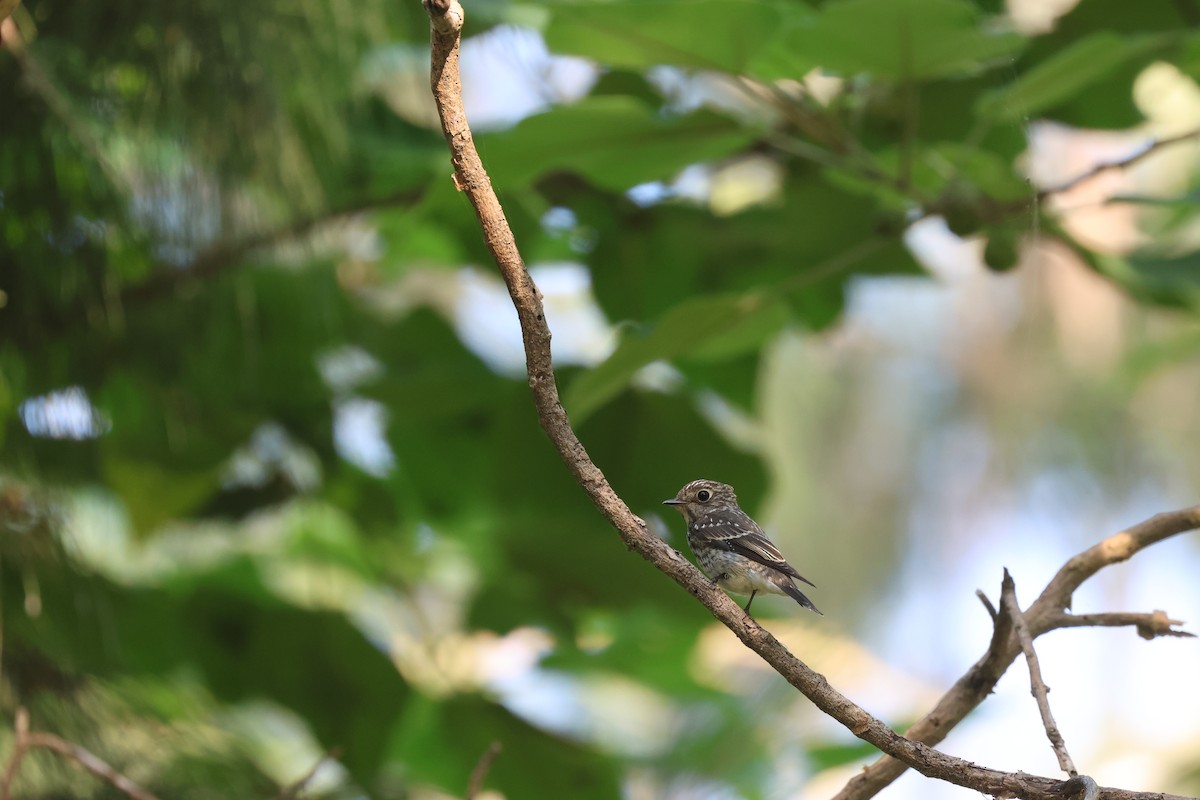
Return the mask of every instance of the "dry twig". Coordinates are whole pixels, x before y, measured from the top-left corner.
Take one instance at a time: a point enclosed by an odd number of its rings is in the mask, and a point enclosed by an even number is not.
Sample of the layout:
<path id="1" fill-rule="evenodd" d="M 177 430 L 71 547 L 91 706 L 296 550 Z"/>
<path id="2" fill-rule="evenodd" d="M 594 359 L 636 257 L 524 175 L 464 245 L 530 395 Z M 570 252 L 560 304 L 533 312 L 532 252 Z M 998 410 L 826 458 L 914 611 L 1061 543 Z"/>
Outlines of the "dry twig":
<path id="1" fill-rule="evenodd" d="M 1069 614 L 1065 612 L 1051 618 L 1052 628 L 1085 627 L 1135 627 L 1139 636 L 1147 640 L 1160 637 L 1197 638 L 1195 634 L 1174 627 L 1184 624 L 1181 620 L 1170 619 L 1165 611 L 1156 610 L 1150 613 L 1113 612 L 1085 614 Z"/>
<path id="2" fill-rule="evenodd" d="M 998 612 L 988 597 L 981 589 L 977 589 L 975 593 L 978 598 L 984 606 L 989 615 L 994 625 L 998 621 Z"/>
<path id="3" fill-rule="evenodd" d="M 1032 637 L 1016 597 L 1015 584 L 1009 572 L 1005 568 L 1002 584 L 1001 601 L 1011 617 L 1017 637 L 1028 664 L 1032 694 L 1036 700 L 1045 730 L 1060 767 L 1073 778 L 1077 776 L 1078 772 L 1066 748 L 1065 742 L 1050 709 L 1048 698 L 1049 687 L 1044 682 Z"/>
<path id="4" fill-rule="evenodd" d="M 465 800 L 475 800 L 482 789 L 483 783 L 495 760 L 503 750 L 501 742 L 493 741 L 480 757 L 471 773 Z"/>
<path id="5" fill-rule="evenodd" d="M 1104 162 L 1097 164 L 1085 172 L 1057 186 L 1040 191 L 1037 199 L 1045 200 L 1054 195 L 1064 193 L 1108 171 L 1125 169 L 1132 166 L 1160 150 L 1180 143 L 1200 138 L 1200 128 L 1182 134 L 1152 140 L 1131 155 L 1117 160 Z"/>
<path id="6" fill-rule="evenodd" d="M 77 763 L 82 768 L 108 783 L 133 800 L 158 800 L 157 797 L 114 769 L 85 748 L 49 733 L 33 733 L 29 731 L 29 717 L 26 709 L 18 707 L 14 728 L 15 738 L 13 752 L 5 769 L 0 792 L 0 800 L 11 800 L 11 787 L 25 754 L 31 749 L 42 748 L 50 750 Z"/>

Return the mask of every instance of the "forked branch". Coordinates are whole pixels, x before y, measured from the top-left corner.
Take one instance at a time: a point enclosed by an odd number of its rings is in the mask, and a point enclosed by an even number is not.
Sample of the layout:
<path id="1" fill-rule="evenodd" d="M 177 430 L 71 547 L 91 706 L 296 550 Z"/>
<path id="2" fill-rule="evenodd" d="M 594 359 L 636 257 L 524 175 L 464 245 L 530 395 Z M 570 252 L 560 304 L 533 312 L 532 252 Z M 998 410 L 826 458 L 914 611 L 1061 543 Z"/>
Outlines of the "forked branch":
<path id="1" fill-rule="evenodd" d="M 41 748 L 49 750 L 76 763 L 83 769 L 108 783 L 132 800 L 159 800 L 155 796 L 81 746 L 63 739 L 53 734 L 29 731 L 29 713 L 23 708 L 17 708 L 14 729 L 14 746 L 0 782 L 0 800 L 10 800 L 12 787 L 24 756 L 32 749 Z"/>
<path id="2" fill-rule="evenodd" d="M 1200 527 L 1200 505 L 1175 511 L 1162 513 L 1109 537 L 1067 561 L 1024 615 L 1033 637 L 1061 628 L 1080 626 L 1073 615 L 1067 614 L 1074 592 L 1082 583 L 1104 567 L 1126 560 L 1142 549 L 1175 535 Z M 930 712 L 904 732 L 905 737 L 935 746 L 994 690 L 999 679 L 1022 651 L 1011 631 L 1011 619 L 1001 603 L 994 635 L 988 650 L 942 697 Z M 858 774 L 835 796 L 834 800 L 865 800 L 875 795 L 903 773 L 909 765 L 885 755 Z M 1121 615 L 1124 624 L 1143 622 L 1156 635 L 1190 636 L 1171 627 L 1180 623 L 1169 619 L 1164 612 L 1157 624 L 1141 615 Z M 1115 615 L 1096 615 L 1102 618 L 1095 625 L 1116 625 Z"/>

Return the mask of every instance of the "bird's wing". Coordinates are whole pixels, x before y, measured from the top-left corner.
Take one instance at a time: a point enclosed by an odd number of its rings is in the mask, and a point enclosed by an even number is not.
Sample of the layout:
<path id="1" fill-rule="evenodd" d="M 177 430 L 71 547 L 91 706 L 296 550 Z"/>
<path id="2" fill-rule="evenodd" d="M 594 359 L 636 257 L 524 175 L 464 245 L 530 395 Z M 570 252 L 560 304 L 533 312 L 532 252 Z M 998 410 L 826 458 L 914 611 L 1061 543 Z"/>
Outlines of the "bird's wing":
<path id="1" fill-rule="evenodd" d="M 703 524 L 695 526 L 693 535 L 712 546 L 734 552 L 766 566 L 776 569 L 783 573 L 815 587 L 813 583 L 798 573 L 786 560 L 775 544 L 771 541 L 757 524 L 748 519 L 742 521 L 728 517 L 717 519 L 710 517 Z"/>

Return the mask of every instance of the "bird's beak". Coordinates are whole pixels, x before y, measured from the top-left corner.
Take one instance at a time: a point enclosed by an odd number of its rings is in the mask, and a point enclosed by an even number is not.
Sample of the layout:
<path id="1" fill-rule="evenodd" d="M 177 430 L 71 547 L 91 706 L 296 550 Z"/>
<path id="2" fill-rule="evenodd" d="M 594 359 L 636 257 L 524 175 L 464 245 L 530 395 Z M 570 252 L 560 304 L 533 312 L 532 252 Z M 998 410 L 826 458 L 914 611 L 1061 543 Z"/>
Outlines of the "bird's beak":
<path id="1" fill-rule="evenodd" d="M 680 505 L 685 502 L 678 499 L 673 498 L 667 500 L 661 501 L 666 505 Z"/>

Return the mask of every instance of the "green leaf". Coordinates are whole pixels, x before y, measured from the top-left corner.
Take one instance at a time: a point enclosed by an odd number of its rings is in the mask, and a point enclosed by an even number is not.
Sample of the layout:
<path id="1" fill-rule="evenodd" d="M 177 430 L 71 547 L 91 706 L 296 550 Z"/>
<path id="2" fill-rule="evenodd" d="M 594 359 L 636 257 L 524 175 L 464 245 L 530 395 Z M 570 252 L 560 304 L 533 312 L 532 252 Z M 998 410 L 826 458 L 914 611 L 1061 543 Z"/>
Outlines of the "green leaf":
<path id="1" fill-rule="evenodd" d="M 1140 195 L 1114 195 L 1108 199 L 1108 203 L 1121 203 L 1193 211 L 1200 205 L 1200 188 L 1178 196 L 1168 197 L 1159 197 Z"/>
<path id="2" fill-rule="evenodd" d="M 722 362 L 755 350 L 765 341 L 782 329 L 788 322 L 790 315 L 787 304 L 780 302 L 768 302 L 755 312 L 735 321 L 719 333 L 696 342 L 688 357 L 697 361 Z"/>
<path id="3" fill-rule="evenodd" d="M 1112 280 L 1139 299 L 1174 307 L 1195 310 L 1200 308 L 1200 252 L 1191 252 L 1178 255 L 1164 255 L 1152 252 L 1135 253 L 1127 257 L 1098 253 L 1083 246 L 1053 224 L 1052 231 L 1089 267 Z"/>
<path id="4" fill-rule="evenodd" d="M 471 260 L 462 242 L 451 227 L 432 223 L 427 213 L 421 213 L 424 209 L 388 209 L 375 215 L 375 221 L 380 239 L 386 243 L 386 255 L 384 265 L 391 273 L 400 273 L 417 266 L 423 267 L 447 265 L 457 267 Z"/>
<path id="5" fill-rule="evenodd" d="M 741 74 L 760 55 L 767 41 L 798 19 L 811 16 L 811 11 L 800 2 L 779 3 L 762 0 L 619 0 L 615 2 L 569 2 L 552 4 L 552 20 L 544 33 L 552 51 L 590 57 L 607 65 L 641 69 L 664 64 Z"/>
<path id="6" fill-rule="evenodd" d="M 196 677 L 219 700 L 230 703 L 266 699 L 291 710 L 306 722 L 323 747 L 340 746 L 342 762 L 360 784 L 369 785 L 377 776 L 388 732 L 412 693 L 389 658 L 342 614 L 301 609 L 279 600 L 264 584 L 257 565 L 244 557 L 203 572 L 183 571 L 172 576 L 162 588 L 129 588 L 68 569 L 41 569 L 38 576 L 43 612 L 37 617 L 21 614 L 5 619 L 6 642 L 16 651 L 47 658 L 61 674 L 57 679 L 76 679 L 79 674 L 114 680 L 181 674 Z M 6 608 L 21 589 L 6 562 L 3 582 Z M 32 679 L 44 681 L 51 677 L 44 667 Z"/>
<path id="7" fill-rule="evenodd" d="M 144 536 L 160 525 L 174 518 L 182 517 L 197 509 L 219 486 L 216 470 L 210 469 L 190 470 L 170 469 L 161 463 L 125 458 L 114 453 L 106 455 L 102 460 L 102 476 L 108 486 L 122 501 L 135 531 Z"/>
<path id="8" fill-rule="evenodd" d="M 311 612 L 264 600 L 251 606 L 240 593 L 206 590 L 194 592 L 160 622 L 180 625 L 192 641 L 180 654 L 181 665 L 200 668 L 213 692 L 229 702 L 266 696 L 295 712 L 308 722 L 324 747 L 341 747 L 343 762 L 359 781 L 368 782 L 374 778 L 383 754 L 385 730 L 401 709 L 409 690 L 385 652 L 370 642 L 342 614 Z M 155 628 L 143 629 L 143 635 L 154 635 Z"/>
<path id="9" fill-rule="evenodd" d="M 928 170 L 940 173 L 944 178 L 947 174 L 952 181 L 965 182 L 990 200 L 1003 202 L 1034 198 L 1035 192 L 1026 178 L 1017 172 L 1013 161 L 1002 157 L 987 149 L 977 148 L 952 142 L 941 142 L 923 155 L 923 166 Z"/>
<path id="10" fill-rule="evenodd" d="M 692 615 L 691 619 L 668 613 L 658 605 L 642 604 L 619 613 L 612 609 L 595 609 L 580 614 L 577 646 L 561 643 L 542 664 L 545 668 L 566 670 L 573 673 L 606 672 L 628 676 L 650 687 L 669 693 L 676 698 L 712 698 L 720 693 L 696 683 L 691 665 L 702 620 Z M 601 644 L 589 646 L 592 641 Z"/>
<path id="11" fill-rule="evenodd" d="M 1135 254 L 1124 260 L 1116 259 L 1104 259 L 1108 274 L 1133 292 L 1170 305 L 1191 308 L 1200 308 L 1200 252 L 1191 252 L 1177 256 L 1165 256 L 1150 254 Z"/>
<path id="12" fill-rule="evenodd" d="M 575 423 L 579 424 L 598 408 L 624 389 L 637 371 L 655 361 L 672 359 L 688 353 L 703 345 L 709 345 L 716 338 L 737 330 L 758 315 L 778 313 L 771 308 L 778 302 L 760 293 L 691 298 L 673 307 L 644 335 L 631 335 L 622 339 L 615 352 L 604 362 L 577 378 L 564 395 L 564 404 Z"/>
<path id="13" fill-rule="evenodd" d="M 1200 355 L 1200 329 L 1187 328 L 1158 340 L 1147 342 L 1134 348 L 1120 368 L 1118 375 L 1124 385 L 1134 389 L 1147 379 L 1164 370 L 1180 367 L 1195 362 Z"/>
<path id="14" fill-rule="evenodd" d="M 891 147 L 874 152 L 873 165 L 892 180 L 888 181 L 865 177 L 851 170 L 830 168 L 826 173 L 832 182 L 853 192 L 873 197 L 882 205 L 902 212 L 911 209 L 913 200 L 897 188 L 903 176 L 911 187 L 927 197 L 938 197 L 941 205 L 964 202 L 976 206 L 984 202 L 1008 202 L 1031 198 L 1035 193 L 1026 179 L 1017 173 L 1013 162 L 997 155 L 989 150 L 953 142 L 939 142 L 930 146 L 913 148 L 907 166 L 907 175 L 902 175 L 905 153 L 900 147 Z M 981 209 L 973 208 L 977 216 Z"/>
<path id="15" fill-rule="evenodd" d="M 480 138 L 480 151 L 497 187 L 517 188 L 544 174 L 560 170 L 579 174 L 598 186 L 621 192 L 643 182 L 671 178 L 685 166 L 725 157 L 750 145 L 757 133 L 729 119 L 707 112 L 681 117 L 665 116 L 630 97 L 595 97 L 527 119 L 512 130 Z"/>
<path id="16" fill-rule="evenodd" d="M 866 259 L 842 260 L 879 235 L 880 213 L 873 198 L 842 190 L 805 166 L 796 165 L 788 175 L 782 197 L 776 202 L 727 217 L 715 218 L 705 210 L 676 203 L 636 209 L 619 200 L 608 203 L 611 209 L 584 210 L 579 221 L 598 230 L 598 246 L 589 256 L 597 299 L 611 318 L 645 321 L 661 317 L 684 297 L 752 292 L 762 287 L 785 287 L 793 312 L 805 306 L 800 316 L 804 324 L 815 329 L 841 313 L 844 273 L 868 266 Z M 910 258 L 905 265 L 894 260 L 884 266 L 907 272 L 917 271 Z M 830 262 L 841 262 L 837 268 L 830 268 Z"/>
<path id="17" fill-rule="evenodd" d="M 1173 62 L 1180 70 L 1194 80 L 1200 79 L 1200 35 L 1193 29 L 1183 43 L 1178 54 L 1174 57 Z"/>
<path id="18" fill-rule="evenodd" d="M 826 5 L 815 25 L 794 30 L 790 38 L 793 49 L 806 54 L 826 69 L 846 75 L 866 73 L 885 79 L 901 80 L 973 74 L 987 68 L 993 60 L 1018 53 L 1026 44 L 1024 37 L 1006 30 L 988 30 L 976 6 L 965 0 L 845 0 Z"/>
<path id="19" fill-rule="evenodd" d="M 1071 98 L 1084 89 L 1101 81 L 1122 66 L 1163 48 L 1169 39 L 1163 35 L 1147 35 L 1127 36 L 1110 31 L 1100 31 L 1077 41 L 1023 73 L 1006 87 L 984 94 L 978 102 L 977 111 L 982 116 L 997 123 L 1014 123 L 1026 117 L 1039 114 Z"/>
<path id="20" fill-rule="evenodd" d="M 497 704 L 476 696 L 460 696 L 441 701 L 419 697 L 406 707 L 388 745 L 389 759 L 409 780 L 437 785 L 447 790 L 460 793 L 469 782 L 472 769 L 483 753 L 498 741 L 502 749 L 488 773 L 483 786 L 501 791 L 510 798 L 568 798 L 604 800 L 620 796 L 618 777 L 613 761 L 580 745 L 535 728 Z"/>
<path id="21" fill-rule="evenodd" d="M 374 562 L 360 531 L 351 517 L 333 505 L 316 500 L 298 500 L 288 510 L 286 520 L 288 535 L 284 549 L 288 556 L 317 563 L 337 565 L 368 579 L 379 577 L 380 565 Z"/>
<path id="22" fill-rule="evenodd" d="M 1132 34 L 1154 32 L 1181 32 L 1186 26 L 1187 20 L 1176 3 L 1131 3 L 1126 0 L 1084 0 L 1075 4 L 1071 10 L 1057 21 L 1054 33 L 1041 39 L 1052 46 L 1062 44 L 1064 39 L 1071 40 L 1077 39 L 1099 30 L 1114 30 Z"/>

